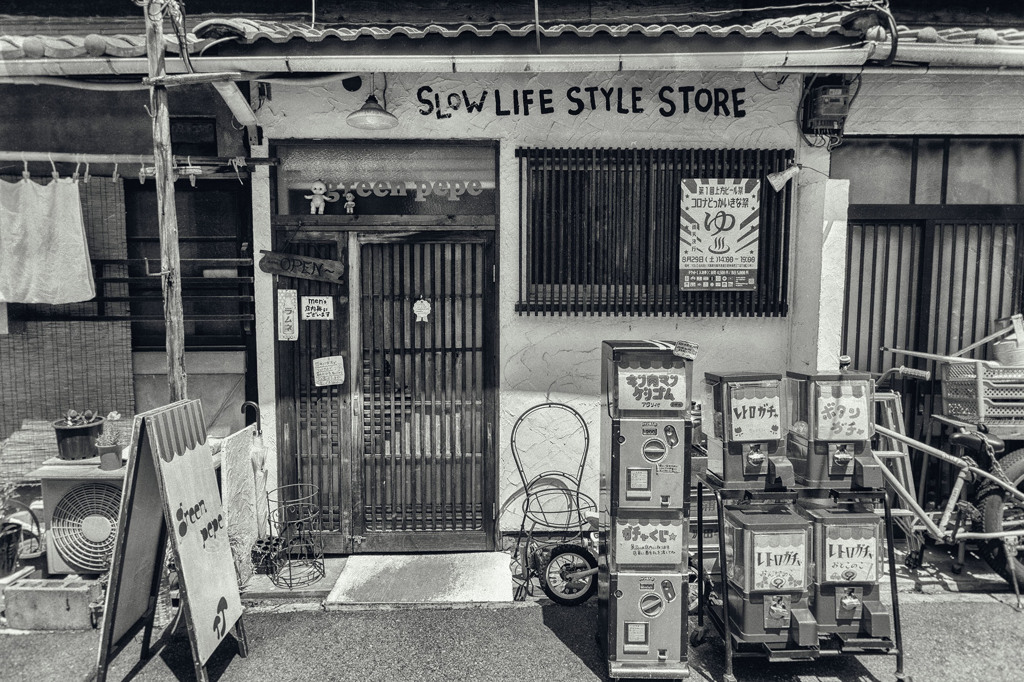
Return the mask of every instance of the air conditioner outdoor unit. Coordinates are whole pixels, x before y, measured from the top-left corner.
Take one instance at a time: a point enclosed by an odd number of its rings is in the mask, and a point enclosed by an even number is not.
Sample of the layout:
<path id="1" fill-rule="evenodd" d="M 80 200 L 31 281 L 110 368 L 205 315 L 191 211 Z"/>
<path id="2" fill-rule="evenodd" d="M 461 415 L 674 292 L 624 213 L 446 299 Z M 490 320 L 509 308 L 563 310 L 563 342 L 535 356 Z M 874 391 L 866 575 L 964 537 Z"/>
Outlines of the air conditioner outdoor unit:
<path id="1" fill-rule="evenodd" d="M 47 567 L 50 574 L 92 574 L 107 572 L 115 541 L 123 483 L 124 468 L 110 472 L 101 470 L 97 467 L 67 463 L 46 467 L 41 471 L 41 477 L 46 535 Z"/>

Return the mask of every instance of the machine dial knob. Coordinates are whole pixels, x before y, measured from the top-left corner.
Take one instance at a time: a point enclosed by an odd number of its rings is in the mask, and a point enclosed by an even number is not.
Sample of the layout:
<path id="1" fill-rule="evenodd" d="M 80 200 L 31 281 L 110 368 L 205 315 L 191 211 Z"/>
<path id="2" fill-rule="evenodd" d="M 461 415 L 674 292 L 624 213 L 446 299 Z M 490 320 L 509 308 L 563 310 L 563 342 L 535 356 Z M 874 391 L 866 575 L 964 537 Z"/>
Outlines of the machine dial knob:
<path id="1" fill-rule="evenodd" d="M 653 463 L 662 460 L 665 456 L 667 452 L 667 447 L 664 441 L 657 439 L 650 439 L 643 444 L 642 453 L 646 460 Z"/>

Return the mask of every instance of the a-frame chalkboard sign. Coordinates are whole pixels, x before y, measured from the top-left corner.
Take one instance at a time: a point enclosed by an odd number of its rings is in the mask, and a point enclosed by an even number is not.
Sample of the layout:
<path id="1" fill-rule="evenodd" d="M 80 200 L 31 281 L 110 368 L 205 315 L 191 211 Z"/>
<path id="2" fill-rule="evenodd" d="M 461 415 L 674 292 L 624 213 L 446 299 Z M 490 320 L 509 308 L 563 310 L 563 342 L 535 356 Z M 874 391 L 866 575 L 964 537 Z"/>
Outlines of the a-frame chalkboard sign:
<path id="1" fill-rule="evenodd" d="M 242 609 L 235 568 L 226 532 L 211 446 L 207 442 L 205 424 L 200 400 L 184 400 L 136 416 L 107 591 L 95 680 L 105 682 L 109 663 L 144 629 L 141 658 L 148 659 L 166 548 L 169 543 L 178 574 L 180 593 L 180 622 L 187 628 L 197 680 L 207 681 L 206 662 L 229 630 L 233 630 L 241 657 L 247 655 L 247 643 L 242 621 Z"/>

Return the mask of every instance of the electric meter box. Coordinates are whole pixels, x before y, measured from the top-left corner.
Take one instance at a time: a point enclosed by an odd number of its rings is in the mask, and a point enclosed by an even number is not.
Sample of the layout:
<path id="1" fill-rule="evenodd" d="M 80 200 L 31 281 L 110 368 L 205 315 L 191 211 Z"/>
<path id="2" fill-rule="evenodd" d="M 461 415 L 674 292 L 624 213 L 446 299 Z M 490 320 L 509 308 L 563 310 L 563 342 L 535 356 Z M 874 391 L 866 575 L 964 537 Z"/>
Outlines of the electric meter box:
<path id="1" fill-rule="evenodd" d="M 790 472 L 791 466 L 784 456 L 783 443 L 783 402 L 781 374 L 761 373 L 705 373 L 705 405 L 710 406 L 712 427 L 707 430 L 708 471 L 720 480 L 722 485 L 729 488 L 764 488 L 769 475 L 769 469 L 783 468 Z"/>
<path id="2" fill-rule="evenodd" d="M 866 637 L 885 639 L 891 636 L 889 611 L 880 601 L 880 582 L 883 576 L 883 522 L 876 514 L 861 506 L 851 508 L 829 507 L 798 508 L 800 514 L 812 521 L 814 542 L 814 595 L 812 611 L 821 630 L 828 633 L 836 632 L 862 639 Z"/>
<path id="3" fill-rule="evenodd" d="M 610 677 L 673 679 L 688 677 L 687 650 L 685 620 L 688 616 L 688 584 L 682 572 L 660 572 L 654 573 L 622 571 L 611 575 L 607 588 L 609 592 L 607 599 L 599 599 L 599 609 L 609 612 L 600 616 L 614 626 L 601 631 L 608 658 Z"/>
<path id="4" fill-rule="evenodd" d="M 611 419 L 632 418 L 657 419 L 684 419 L 690 416 L 692 396 L 692 361 L 697 347 L 690 343 L 642 340 L 636 341 L 611 341 L 602 342 L 602 388 L 608 415 Z"/>
<path id="5" fill-rule="evenodd" d="M 796 481 L 808 487 L 845 489 L 856 487 L 877 489 L 884 485 L 880 468 L 870 454 L 870 440 L 874 433 L 874 382 L 867 373 L 848 372 L 843 374 L 811 375 L 788 372 L 787 377 L 787 406 L 786 413 L 788 433 L 786 453 L 793 466 Z"/>
<path id="6" fill-rule="evenodd" d="M 727 578 L 730 582 L 728 610 L 740 641 L 805 647 L 817 645 L 817 625 L 809 609 L 812 580 L 812 524 L 789 505 L 743 505 L 725 507 L 721 540 L 725 547 Z"/>

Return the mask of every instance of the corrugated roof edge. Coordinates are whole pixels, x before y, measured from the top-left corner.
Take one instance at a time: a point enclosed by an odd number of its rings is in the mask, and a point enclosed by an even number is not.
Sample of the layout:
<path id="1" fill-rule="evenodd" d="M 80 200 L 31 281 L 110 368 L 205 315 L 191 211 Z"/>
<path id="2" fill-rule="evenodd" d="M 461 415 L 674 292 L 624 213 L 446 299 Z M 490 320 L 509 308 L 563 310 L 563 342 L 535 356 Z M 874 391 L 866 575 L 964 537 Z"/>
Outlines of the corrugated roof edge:
<path id="1" fill-rule="evenodd" d="M 412 39 L 421 39 L 434 34 L 447 39 L 470 35 L 484 38 L 499 35 L 520 38 L 535 34 L 534 24 L 515 26 L 506 23 L 410 26 L 365 26 L 316 28 L 307 24 L 229 17 L 208 19 L 199 23 L 187 37 L 189 54 L 198 55 L 217 42 L 233 40 L 242 44 L 251 44 L 261 40 L 282 43 L 297 39 L 316 43 L 328 38 L 352 41 L 362 38 L 385 40 L 399 35 Z M 703 35 L 720 38 L 739 35 L 750 40 L 769 35 L 781 38 L 791 38 L 800 34 L 816 38 L 834 35 L 856 35 L 842 27 L 842 22 L 849 12 L 828 12 L 761 20 L 746 24 L 719 25 L 709 24 L 690 25 L 665 23 L 649 24 L 627 23 L 553 24 L 540 27 L 544 37 L 575 36 L 588 39 L 602 34 L 617 37 L 639 35 L 650 38 L 671 35 L 685 38 Z M 0 35 L 0 60 L 93 57 L 141 57 L 145 55 L 144 35 L 93 35 Z M 1024 30 L 1012 28 L 943 28 L 898 26 L 900 45 L 917 44 L 939 46 L 985 46 L 1024 47 Z M 169 54 L 180 54 L 180 48 L 175 37 L 167 33 L 164 43 Z"/>

